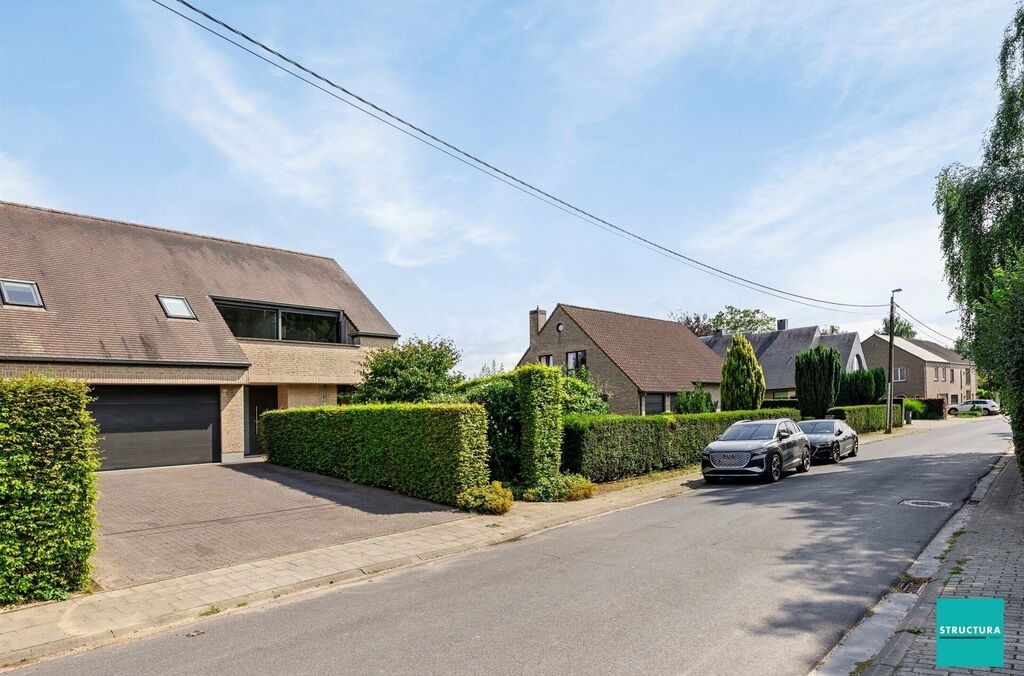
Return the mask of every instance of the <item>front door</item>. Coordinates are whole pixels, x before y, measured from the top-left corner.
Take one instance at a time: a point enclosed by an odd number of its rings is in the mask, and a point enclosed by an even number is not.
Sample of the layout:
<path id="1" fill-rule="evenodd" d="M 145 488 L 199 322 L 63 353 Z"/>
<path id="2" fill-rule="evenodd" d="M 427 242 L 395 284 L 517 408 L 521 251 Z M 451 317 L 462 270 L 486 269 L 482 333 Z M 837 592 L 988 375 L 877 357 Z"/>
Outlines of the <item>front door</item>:
<path id="1" fill-rule="evenodd" d="M 259 439 L 257 422 L 260 414 L 266 411 L 278 408 L 278 391 L 277 386 L 248 386 L 248 406 L 249 418 L 247 427 L 249 439 L 246 445 L 246 455 L 255 455 L 264 453 Z"/>

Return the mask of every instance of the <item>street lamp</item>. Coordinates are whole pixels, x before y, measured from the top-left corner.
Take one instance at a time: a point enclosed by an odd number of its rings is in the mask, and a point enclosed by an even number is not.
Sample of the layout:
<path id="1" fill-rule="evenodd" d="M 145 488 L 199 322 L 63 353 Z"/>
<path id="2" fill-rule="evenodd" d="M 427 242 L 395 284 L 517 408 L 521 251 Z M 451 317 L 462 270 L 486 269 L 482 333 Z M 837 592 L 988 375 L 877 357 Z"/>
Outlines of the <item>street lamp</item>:
<path id="1" fill-rule="evenodd" d="M 902 287 L 891 290 L 890 307 L 888 370 L 887 407 L 885 434 L 892 434 L 893 402 L 894 348 L 895 308 L 895 293 L 902 292 Z"/>

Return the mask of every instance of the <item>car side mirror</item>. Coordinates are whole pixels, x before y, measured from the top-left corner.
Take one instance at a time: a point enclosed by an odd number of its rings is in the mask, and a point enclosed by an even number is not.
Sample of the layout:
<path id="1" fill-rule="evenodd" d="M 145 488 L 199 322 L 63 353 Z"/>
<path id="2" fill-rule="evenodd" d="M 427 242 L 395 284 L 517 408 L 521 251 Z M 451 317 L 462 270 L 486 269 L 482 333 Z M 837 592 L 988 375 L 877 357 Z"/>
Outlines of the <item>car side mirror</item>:
<path id="1" fill-rule="evenodd" d="M 791 436 L 791 433 L 785 430 L 780 430 L 778 434 L 779 438 L 781 439 L 785 439 Z"/>
<path id="2" fill-rule="evenodd" d="M 841 436 L 843 435 L 843 431 L 841 429 L 837 429 L 835 432 L 835 436 Z"/>

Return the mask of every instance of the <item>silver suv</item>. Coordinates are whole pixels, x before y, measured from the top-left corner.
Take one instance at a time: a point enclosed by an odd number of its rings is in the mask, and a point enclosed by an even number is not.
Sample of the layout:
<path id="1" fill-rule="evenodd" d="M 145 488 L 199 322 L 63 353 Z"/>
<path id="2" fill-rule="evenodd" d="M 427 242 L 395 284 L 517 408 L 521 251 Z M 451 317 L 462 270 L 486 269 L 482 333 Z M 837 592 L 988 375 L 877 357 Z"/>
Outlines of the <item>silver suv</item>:
<path id="1" fill-rule="evenodd" d="M 954 404 L 949 407 L 948 413 L 952 415 L 965 411 L 976 410 L 982 410 L 984 415 L 989 415 L 998 414 L 1000 410 L 998 402 L 988 399 L 974 399 L 962 402 L 958 404 Z"/>

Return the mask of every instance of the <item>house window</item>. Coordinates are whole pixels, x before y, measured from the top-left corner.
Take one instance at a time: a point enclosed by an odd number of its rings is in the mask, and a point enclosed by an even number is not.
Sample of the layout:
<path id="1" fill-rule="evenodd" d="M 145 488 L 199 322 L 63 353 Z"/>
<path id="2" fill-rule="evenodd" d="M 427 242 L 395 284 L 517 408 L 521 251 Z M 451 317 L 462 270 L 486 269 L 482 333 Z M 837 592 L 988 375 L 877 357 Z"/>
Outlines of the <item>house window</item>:
<path id="1" fill-rule="evenodd" d="M 246 338 L 278 339 L 278 321 L 277 310 L 271 309 L 222 304 L 218 303 L 217 307 L 234 336 Z"/>
<path id="2" fill-rule="evenodd" d="M 0 281 L 0 295 L 4 304 L 31 307 L 43 307 L 41 296 L 36 282 L 25 281 L 9 280 L 4 279 Z"/>
<path id="3" fill-rule="evenodd" d="M 548 354 L 546 355 L 540 355 L 538 358 L 539 363 L 545 366 L 553 366 L 553 355 Z"/>
<path id="4" fill-rule="evenodd" d="M 339 319 L 338 315 L 316 314 L 281 311 L 281 340 L 334 343 L 338 342 L 338 335 Z"/>
<path id="5" fill-rule="evenodd" d="M 938 381 L 939 379 L 939 375 L 940 367 L 936 366 L 935 368 L 934 366 L 934 381 Z"/>
<path id="6" fill-rule="evenodd" d="M 566 368 L 567 372 L 572 373 L 585 366 L 587 362 L 586 355 L 586 350 L 582 351 L 566 352 Z"/>
<path id="7" fill-rule="evenodd" d="M 671 412 L 675 410 L 676 404 L 678 399 L 678 395 L 673 393 L 669 395 L 668 411 Z"/>
<path id="8" fill-rule="evenodd" d="M 943 366 L 942 371 L 942 380 L 944 383 L 947 379 L 947 368 Z"/>
<path id="9" fill-rule="evenodd" d="M 181 296 L 174 296 L 158 294 L 157 297 L 161 307 L 168 318 L 188 319 L 197 319 L 187 300 Z"/>
<path id="10" fill-rule="evenodd" d="M 855 355 L 857 370 L 864 370 L 864 364 L 861 355 L 857 354 L 858 355 Z"/>
<path id="11" fill-rule="evenodd" d="M 906 367 L 894 367 L 893 376 L 894 382 L 906 382 Z"/>
<path id="12" fill-rule="evenodd" d="M 965 372 L 965 377 L 964 381 L 967 386 L 971 386 L 971 373 L 970 369 L 966 369 Z"/>
<path id="13" fill-rule="evenodd" d="M 951 403 L 953 404 L 957 404 L 959 403 L 958 396 L 957 394 L 952 394 L 951 397 Z"/>
<path id="14" fill-rule="evenodd" d="M 665 407 L 664 394 L 660 393 L 648 393 L 644 395 L 644 409 L 645 415 L 653 415 L 660 414 L 665 412 Z"/>

